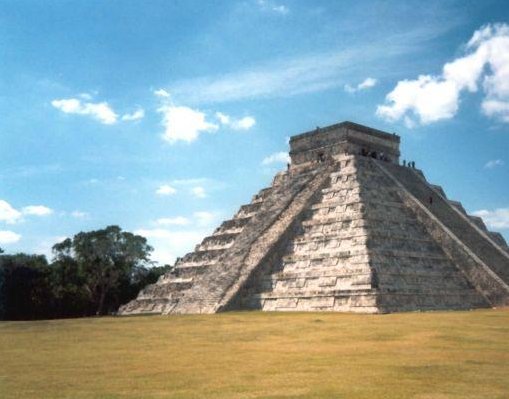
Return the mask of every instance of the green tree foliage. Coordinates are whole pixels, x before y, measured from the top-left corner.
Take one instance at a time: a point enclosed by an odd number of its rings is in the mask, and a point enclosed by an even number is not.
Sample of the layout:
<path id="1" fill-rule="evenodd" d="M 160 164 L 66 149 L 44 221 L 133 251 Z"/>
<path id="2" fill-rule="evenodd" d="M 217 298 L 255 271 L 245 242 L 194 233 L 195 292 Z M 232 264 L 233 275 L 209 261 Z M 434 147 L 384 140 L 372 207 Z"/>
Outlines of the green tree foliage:
<path id="1" fill-rule="evenodd" d="M 122 280 L 126 279 L 130 280 L 137 267 L 142 267 L 150 261 L 149 256 L 152 249 L 147 243 L 146 238 L 128 232 L 124 232 L 117 226 L 109 226 L 105 229 L 88 232 L 81 232 L 72 239 L 67 239 L 53 247 L 56 257 L 56 261 L 66 265 L 68 269 L 76 269 L 76 273 L 83 283 L 82 287 L 85 289 L 97 315 L 112 311 L 119 306 L 118 300 L 119 296 L 118 290 L 121 285 Z"/>
<path id="2" fill-rule="evenodd" d="M 140 289 L 157 281 L 158 277 L 170 270 L 171 266 L 152 267 L 149 257 L 152 250 L 144 237 L 123 231 L 117 226 L 109 226 L 104 229 L 88 232 L 82 232 L 53 246 L 55 257 L 50 266 L 44 256 L 23 254 L 9 255 L 0 253 L 0 319 L 21 320 L 48 318 L 78 317 L 115 312 L 120 305 L 136 297 Z"/>
<path id="3" fill-rule="evenodd" d="M 47 311 L 48 305 L 51 301 L 50 277 L 51 270 L 44 255 L 29 255 L 20 253 L 13 255 L 0 255 L 0 318 L 4 319 L 15 320 L 35 319 L 45 317 Z"/>

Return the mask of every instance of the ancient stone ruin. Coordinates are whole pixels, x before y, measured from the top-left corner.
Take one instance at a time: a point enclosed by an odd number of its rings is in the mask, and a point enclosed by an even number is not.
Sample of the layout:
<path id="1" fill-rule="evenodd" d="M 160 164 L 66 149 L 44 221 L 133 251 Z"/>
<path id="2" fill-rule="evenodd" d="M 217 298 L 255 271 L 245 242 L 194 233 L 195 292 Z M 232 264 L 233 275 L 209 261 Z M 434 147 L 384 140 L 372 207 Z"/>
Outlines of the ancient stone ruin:
<path id="1" fill-rule="evenodd" d="M 161 277 L 158 282 L 143 289 L 136 299 L 121 307 L 120 315 L 150 314 L 210 313 L 238 309 L 258 309 L 266 311 L 338 311 L 372 313 L 422 310 L 463 309 L 509 305 L 509 249 L 501 234 L 488 231 L 480 218 L 468 215 L 459 202 L 448 199 L 442 188 L 426 181 L 423 173 L 413 165 L 400 165 L 399 136 L 349 122 L 344 122 L 291 137 L 291 163 L 287 170 L 276 175 L 271 186 L 260 191 L 249 204 L 241 206 L 233 218 L 224 222 L 192 252 L 177 261 L 173 271 Z"/>

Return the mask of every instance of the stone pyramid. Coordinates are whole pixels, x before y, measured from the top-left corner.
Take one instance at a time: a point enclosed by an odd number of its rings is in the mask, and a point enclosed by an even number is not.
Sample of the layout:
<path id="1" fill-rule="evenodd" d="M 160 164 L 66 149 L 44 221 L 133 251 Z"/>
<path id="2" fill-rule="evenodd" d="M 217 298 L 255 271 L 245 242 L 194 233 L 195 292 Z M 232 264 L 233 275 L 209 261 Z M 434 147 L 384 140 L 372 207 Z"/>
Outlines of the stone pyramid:
<path id="1" fill-rule="evenodd" d="M 119 314 L 211 313 L 237 309 L 258 309 L 266 311 L 341 311 L 370 313 L 446 309 L 464 309 L 509 305 L 509 249 L 501 234 L 488 231 L 480 218 L 468 215 L 460 203 L 447 198 L 442 188 L 427 182 L 421 170 L 399 164 L 399 136 L 349 122 L 344 122 L 291 137 L 291 164 L 287 170 L 276 175 L 271 186 L 260 191 L 229 220 L 225 221 L 192 252 L 177 261 L 174 269 L 140 292 L 137 298 L 121 307 Z"/>

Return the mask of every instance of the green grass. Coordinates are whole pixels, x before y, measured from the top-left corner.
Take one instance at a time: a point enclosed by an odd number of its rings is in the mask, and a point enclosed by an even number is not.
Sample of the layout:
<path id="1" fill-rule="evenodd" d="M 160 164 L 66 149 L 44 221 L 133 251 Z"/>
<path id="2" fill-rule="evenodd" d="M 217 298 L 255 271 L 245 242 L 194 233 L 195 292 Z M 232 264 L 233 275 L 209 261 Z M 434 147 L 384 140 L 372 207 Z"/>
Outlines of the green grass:
<path id="1" fill-rule="evenodd" d="M 420 399 L 469 398 L 509 398 L 509 309 L 460 312 L 413 313 L 384 315 L 364 315 L 321 313 L 267 313 L 253 312 L 210 315 L 155 317 L 103 318 L 32 322 L 0 322 L 0 398 L 301 398 L 416 398 Z"/>

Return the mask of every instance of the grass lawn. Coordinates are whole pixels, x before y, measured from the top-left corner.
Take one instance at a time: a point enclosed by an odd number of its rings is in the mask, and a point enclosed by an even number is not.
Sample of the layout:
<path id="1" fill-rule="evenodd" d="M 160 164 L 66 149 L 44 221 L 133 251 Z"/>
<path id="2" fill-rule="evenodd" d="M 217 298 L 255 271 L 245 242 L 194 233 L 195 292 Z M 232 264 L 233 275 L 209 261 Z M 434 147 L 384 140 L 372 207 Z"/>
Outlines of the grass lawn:
<path id="1" fill-rule="evenodd" d="M 0 322 L 0 398 L 286 398 L 417 398 L 421 399 L 468 398 L 509 398 L 509 309 L 464 312 L 444 312 L 368 315 L 321 313 L 270 313 L 252 312 L 211 315 L 156 317 L 100 318 L 30 322 Z"/>

